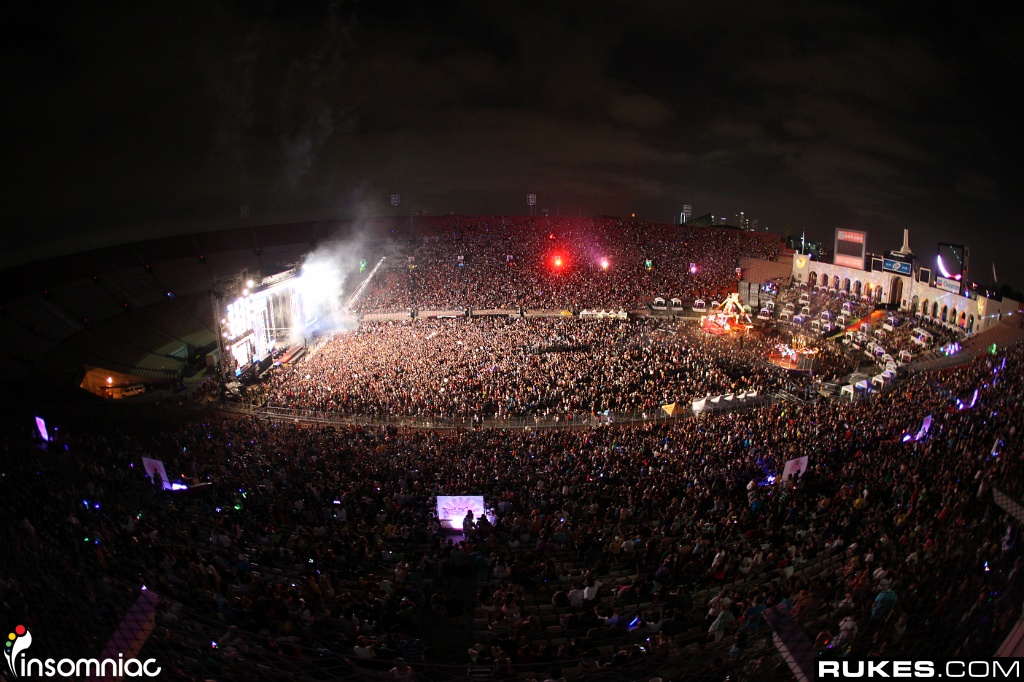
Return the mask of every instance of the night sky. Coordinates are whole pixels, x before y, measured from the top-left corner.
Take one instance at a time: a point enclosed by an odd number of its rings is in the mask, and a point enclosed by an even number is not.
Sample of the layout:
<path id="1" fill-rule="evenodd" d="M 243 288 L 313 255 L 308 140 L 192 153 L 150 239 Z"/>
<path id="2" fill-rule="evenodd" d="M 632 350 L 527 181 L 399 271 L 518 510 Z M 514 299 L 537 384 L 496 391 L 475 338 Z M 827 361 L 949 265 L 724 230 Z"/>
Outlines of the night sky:
<path id="1" fill-rule="evenodd" d="M 747 215 L 772 229 L 830 241 L 835 226 L 868 230 L 870 250 L 898 248 L 908 226 L 914 251 L 933 260 L 937 240 L 965 243 L 972 248 L 972 275 L 989 282 L 994 259 L 1000 280 L 1024 288 L 1024 239 L 1017 223 L 1021 175 L 1021 115 L 1023 6 L 1009 3 L 683 2 L 474 2 L 196 2 L 92 3 L 7 2 L 0 5 L 3 62 L 3 235 L 0 266 L 101 245 L 206 229 L 390 213 L 389 194 L 402 193 L 401 212 L 525 214 L 528 191 L 553 215 L 626 214 L 666 222 L 691 203 L 695 214 Z"/>

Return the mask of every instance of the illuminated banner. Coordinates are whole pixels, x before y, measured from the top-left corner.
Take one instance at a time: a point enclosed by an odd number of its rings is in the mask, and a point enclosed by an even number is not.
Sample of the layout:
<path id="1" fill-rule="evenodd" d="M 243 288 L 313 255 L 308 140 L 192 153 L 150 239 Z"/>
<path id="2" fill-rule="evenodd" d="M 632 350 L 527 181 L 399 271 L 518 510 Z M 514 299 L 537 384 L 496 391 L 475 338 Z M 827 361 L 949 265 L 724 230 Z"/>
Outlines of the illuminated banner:
<path id="1" fill-rule="evenodd" d="M 144 469 L 146 473 L 156 485 L 158 482 L 163 490 L 168 490 L 172 489 L 172 485 L 167 475 L 164 464 L 161 460 L 146 457 L 142 457 Z"/>
<path id="2" fill-rule="evenodd" d="M 961 290 L 961 282 L 953 279 L 940 276 L 936 276 L 935 281 L 936 287 L 942 290 L 953 293 L 959 294 Z"/>
<path id="3" fill-rule="evenodd" d="M 866 233 L 862 231 L 840 229 L 836 228 L 834 264 L 864 270 L 866 243 Z"/>
<path id="4" fill-rule="evenodd" d="M 785 486 L 793 476 L 800 476 L 808 469 L 809 459 L 808 455 L 798 458 L 789 460 L 785 463 L 782 475 L 776 480 Z"/>
<path id="5" fill-rule="evenodd" d="M 36 416 L 35 421 L 36 426 L 42 440 L 48 442 L 50 439 L 46 425 L 45 421 L 42 417 Z"/>
<path id="6" fill-rule="evenodd" d="M 474 520 L 479 519 L 480 515 L 485 514 L 484 496 L 437 496 L 436 506 L 438 519 L 443 528 L 461 530 L 467 512 L 472 512 Z"/>
<path id="7" fill-rule="evenodd" d="M 883 259 L 883 270 L 893 272 L 909 276 L 912 272 L 912 264 L 909 262 L 903 262 L 888 258 Z"/>

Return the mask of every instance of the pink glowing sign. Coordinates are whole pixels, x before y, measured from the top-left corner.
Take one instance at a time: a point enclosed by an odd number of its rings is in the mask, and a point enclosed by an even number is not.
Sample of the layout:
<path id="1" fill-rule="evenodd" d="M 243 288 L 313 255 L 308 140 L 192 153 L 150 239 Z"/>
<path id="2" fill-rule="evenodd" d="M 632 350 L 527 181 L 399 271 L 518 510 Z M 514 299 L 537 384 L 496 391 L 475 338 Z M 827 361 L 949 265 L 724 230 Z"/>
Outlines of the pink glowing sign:
<path id="1" fill-rule="evenodd" d="M 437 516 L 443 528 L 461 530 L 464 518 L 468 512 L 473 512 L 473 519 L 478 519 L 483 514 L 490 516 L 485 509 L 483 496 L 437 496 Z"/>
<path id="2" fill-rule="evenodd" d="M 35 421 L 39 434 L 43 441 L 48 442 L 50 439 L 47 429 L 45 421 L 42 417 L 35 416 Z"/>

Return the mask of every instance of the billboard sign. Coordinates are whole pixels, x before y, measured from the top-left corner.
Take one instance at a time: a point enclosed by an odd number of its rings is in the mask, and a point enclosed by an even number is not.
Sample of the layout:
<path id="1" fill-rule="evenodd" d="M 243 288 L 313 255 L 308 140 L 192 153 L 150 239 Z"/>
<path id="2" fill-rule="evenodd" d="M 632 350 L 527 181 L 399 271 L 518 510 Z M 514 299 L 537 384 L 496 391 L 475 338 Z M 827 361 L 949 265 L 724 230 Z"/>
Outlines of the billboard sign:
<path id="1" fill-rule="evenodd" d="M 965 246 L 939 242 L 936 260 L 936 274 L 935 279 L 937 287 L 945 291 L 960 293 L 966 269 L 966 250 Z"/>
<path id="2" fill-rule="evenodd" d="M 900 261 L 888 258 L 883 259 L 883 270 L 909 276 L 912 272 L 912 264 L 909 262 Z"/>
<path id="3" fill-rule="evenodd" d="M 866 242 L 866 233 L 862 231 L 840 229 L 836 228 L 834 264 L 842 266 L 864 269 Z"/>

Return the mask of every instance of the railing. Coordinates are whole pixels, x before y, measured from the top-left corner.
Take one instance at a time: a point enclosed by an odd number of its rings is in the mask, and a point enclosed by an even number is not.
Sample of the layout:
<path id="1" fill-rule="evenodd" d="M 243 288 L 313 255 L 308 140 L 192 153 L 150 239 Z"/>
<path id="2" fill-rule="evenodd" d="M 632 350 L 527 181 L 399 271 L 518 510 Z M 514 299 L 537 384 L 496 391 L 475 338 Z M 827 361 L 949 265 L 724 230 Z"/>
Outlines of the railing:
<path id="1" fill-rule="evenodd" d="M 694 417 L 689 403 L 680 403 L 678 411 L 671 416 L 662 409 L 592 413 L 580 415 L 553 415 L 539 416 L 521 415 L 493 418 L 483 418 L 478 415 L 450 416 L 446 415 L 346 414 L 329 411 L 269 406 L 261 406 L 222 401 L 217 406 L 223 411 L 274 420 L 354 426 L 381 426 L 390 425 L 405 428 L 440 429 L 472 429 L 481 428 L 522 429 L 581 428 L 617 424 L 667 423 Z M 706 403 L 700 414 L 722 414 L 773 405 L 783 400 L 779 395 L 766 394 L 753 401 L 738 402 L 723 400 L 716 404 Z"/>

